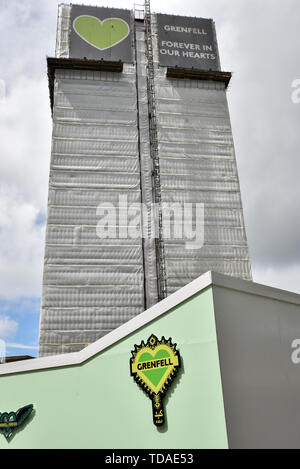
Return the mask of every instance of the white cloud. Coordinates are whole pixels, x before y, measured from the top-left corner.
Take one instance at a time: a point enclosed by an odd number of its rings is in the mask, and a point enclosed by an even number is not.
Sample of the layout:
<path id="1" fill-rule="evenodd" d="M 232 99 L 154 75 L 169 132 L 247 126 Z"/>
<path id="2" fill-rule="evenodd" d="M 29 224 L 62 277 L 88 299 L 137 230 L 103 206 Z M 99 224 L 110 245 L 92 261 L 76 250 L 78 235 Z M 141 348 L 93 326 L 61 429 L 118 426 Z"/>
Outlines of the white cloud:
<path id="1" fill-rule="evenodd" d="M 51 143 L 51 129 L 50 108 L 47 82 L 46 78 L 36 80 L 20 77 L 10 90 L 6 98 L 0 106 L 0 120 L 1 152 L 0 167 L 1 183 L 16 188 L 23 199 L 34 201 L 40 209 L 45 210 L 48 178 Z"/>
<path id="2" fill-rule="evenodd" d="M 254 282 L 259 283 L 273 287 L 300 294 L 300 264 L 292 264 L 294 265 L 282 266 L 280 268 L 267 266 L 265 267 L 257 267 L 253 270 Z"/>
<path id="3" fill-rule="evenodd" d="M 7 316 L 0 316 L 0 339 L 3 340 L 14 337 L 18 329 L 18 323 Z"/>
<path id="4" fill-rule="evenodd" d="M 15 343 L 6 343 L 6 347 L 10 349 L 10 348 L 15 349 L 33 350 L 38 350 L 38 346 L 32 345 L 27 345 Z"/>
<path id="5" fill-rule="evenodd" d="M 0 106 L 1 157 L 0 164 L 0 296 L 7 298 L 22 296 L 40 296 L 41 292 L 42 267 L 44 246 L 44 226 L 39 223 L 39 218 L 45 217 L 47 202 L 47 193 L 51 144 L 51 122 L 47 83 L 46 79 L 35 80 L 22 77 L 14 84 L 5 100 Z"/>
<path id="6" fill-rule="evenodd" d="M 33 202 L 27 202 L 23 200 L 21 195 L 12 186 L 0 189 L 0 296 L 6 298 L 10 298 L 22 296 L 39 296 L 41 292 L 42 265 L 44 246 L 45 229 L 43 225 L 39 225 L 35 223 L 39 212 L 39 207 Z"/>

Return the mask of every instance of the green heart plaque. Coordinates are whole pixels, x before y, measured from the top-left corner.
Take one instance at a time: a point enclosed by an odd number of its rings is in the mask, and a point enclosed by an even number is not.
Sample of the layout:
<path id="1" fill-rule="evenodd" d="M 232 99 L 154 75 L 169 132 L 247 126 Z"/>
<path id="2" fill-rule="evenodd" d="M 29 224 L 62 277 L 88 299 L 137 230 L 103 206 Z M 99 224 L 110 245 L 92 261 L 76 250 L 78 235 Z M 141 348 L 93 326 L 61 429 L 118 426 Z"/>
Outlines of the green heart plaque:
<path id="1" fill-rule="evenodd" d="M 158 369 L 147 370 L 143 370 L 140 375 L 144 375 L 151 383 L 154 387 L 157 387 L 161 381 L 164 375 L 168 372 L 168 368 L 156 368 Z M 156 360 L 164 358 L 169 358 L 170 354 L 165 350 L 159 350 L 154 356 L 152 355 L 148 352 L 144 353 L 140 356 L 139 361 L 141 363 L 153 360 Z"/>
<path id="2" fill-rule="evenodd" d="M 132 352 L 132 357 L 130 360 L 130 366 L 131 374 L 135 380 L 143 389 L 148 394 L 152 401 L 153 419 L 155 425 L 160 426 L 164 424 L 164 412 L 162 403 L 162 399 L 176 375 L 180 365 L 180 358 L 179 353 L 176 349 L 176 344 L 172 344 L 171 339 L 167 341 L 163 336 L 160 342 L 155 335 L 151 335 L 146 344 L 142 341 L 140 346 L 135 345 L 135 348 Z"/>
<path id="3" fill-rule="evenodd" d="M 6 412 L 0 413 L 0 432 L 4 435 L 6 439 L 9 439 L 13 432 L 16 428 L 23 424 L 24 421 L 28 418 L 31 413 L 33 409 L 33 405 L 31 404 L 21 408 L 16 412 Z"/>
<path id="4" fill-rule="evenodd" d="M 120 18 L 108 18 L 102 21 L 94 16 L 82 15 L 76 18 L 73 23 L 73 27 L 76 33 L 85 41 L 92 46 L 100 50 L 106 50 L 118 44 L 128 37 L 130 30 L 128 23 Z"/>

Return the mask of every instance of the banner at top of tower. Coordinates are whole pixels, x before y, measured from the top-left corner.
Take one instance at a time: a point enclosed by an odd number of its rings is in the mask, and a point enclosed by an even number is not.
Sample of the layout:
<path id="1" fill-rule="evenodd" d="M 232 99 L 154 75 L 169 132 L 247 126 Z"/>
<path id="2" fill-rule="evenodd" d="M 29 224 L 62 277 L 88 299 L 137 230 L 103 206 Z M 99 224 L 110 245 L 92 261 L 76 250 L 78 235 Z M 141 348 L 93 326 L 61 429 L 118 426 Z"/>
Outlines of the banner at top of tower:
<path id="1" fill-rule="evenodd" d="M 208 19 L 167 15 L 165 14 L 157 14 L 158 38 L 159 63 L 163 66 L 190 68 L 202 70 L 220 70 L 218 55 L 218 51 L 213 21 Z"/>
<path id="2" fill-rule="evenodd" d="M 131 12 L 128 10 L 100 7 L 95 7 L 80 5 L 72 5 L 70 19 L 70 58 L 85 58 L 95 60 L 103 60 L 113 61 L 132 62 L 131 19 Z"/>

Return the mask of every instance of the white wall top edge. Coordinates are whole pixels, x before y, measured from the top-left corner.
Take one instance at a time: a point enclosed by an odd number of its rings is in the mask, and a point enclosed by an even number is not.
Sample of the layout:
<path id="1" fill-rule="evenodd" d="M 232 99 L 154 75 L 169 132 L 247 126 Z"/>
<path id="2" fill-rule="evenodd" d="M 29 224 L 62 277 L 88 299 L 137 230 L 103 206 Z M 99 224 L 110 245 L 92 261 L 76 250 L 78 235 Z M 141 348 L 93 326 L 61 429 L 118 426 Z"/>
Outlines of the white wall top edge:
<path id="1" fill-rule="evenodd" d="M 178 305 L 192 296 L 211 285 L 245 293 L 298 305 L 300 306 L 300 295 L 298 294 L 286 291 L 244 280 L 209 271 L 168 297 L 101 338 L 84 349 L 78 352 L 38 358 L 4 364 L 0 364 L 0 375 L 18 373 L 80 364 L 124 338 Z"/>
<path id="2" fill-rule="evenodd" d="M 106 335 L 82 350 L 78 352 L 63 354 L 20 361 L 0 365 L 0 375 L 26 372 L 59 367 L 77 365 L 87 360 L 132 333 L 176 306 L 197 293 L 211 285 L 211 272 L 207 272 L 195 280 L 163 300 Z"/>

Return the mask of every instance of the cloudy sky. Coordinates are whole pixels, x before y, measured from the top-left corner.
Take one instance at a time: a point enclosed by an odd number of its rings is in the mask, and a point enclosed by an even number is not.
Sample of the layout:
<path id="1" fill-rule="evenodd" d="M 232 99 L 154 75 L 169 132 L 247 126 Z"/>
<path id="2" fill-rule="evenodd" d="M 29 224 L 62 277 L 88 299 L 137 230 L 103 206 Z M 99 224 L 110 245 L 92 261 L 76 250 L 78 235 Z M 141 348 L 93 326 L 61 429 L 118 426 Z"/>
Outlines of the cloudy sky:
<path id="1" fill-rule="evenodd" d="M 152 1 L 152 11 L 191 16 L 211 18 L 215 19 L 223 71 L 233 71 L 233 79 L 228 92 L 244 210 L 254 281 L 300 293 L 300 220 L 299 213 L 300 191 L 300 56 L 300 0 L 176 0 Z M 28 354 L 37 356 L 39 318 L 51 137 L 51 121 L 46 70 L 46 56 L 54 56 L 58 0 L 0 0 L 0 25 L 1 35 L 0 58 L 0 338 L 7 343 L 7 355 Z M 131 8 L 134 2 L 130 0 L 79 1 L 83 4 Z"/>

